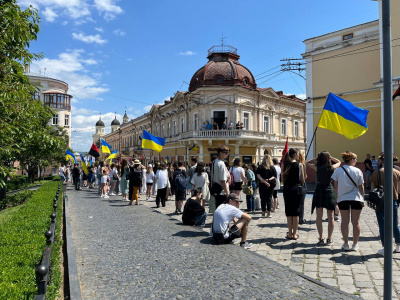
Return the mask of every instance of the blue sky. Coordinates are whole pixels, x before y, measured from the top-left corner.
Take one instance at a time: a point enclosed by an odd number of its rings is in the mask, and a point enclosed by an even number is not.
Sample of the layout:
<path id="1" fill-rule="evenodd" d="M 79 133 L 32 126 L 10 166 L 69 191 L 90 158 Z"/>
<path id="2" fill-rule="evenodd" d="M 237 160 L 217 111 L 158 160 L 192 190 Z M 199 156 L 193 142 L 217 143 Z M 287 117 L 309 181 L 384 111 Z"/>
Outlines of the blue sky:
<path id="1" fill-rule="evenodd" d="M 44 58 L 31 64 L 31 72 L 37 73 L 62 80 L 69 84 L 69 93 L 73 95 L 72 120 L 72 148 L 76 151 L 88 151 L 91 145 L 94 126 L 100 114 L 106 125 L 106 133 L 110 132 L 110 124 L 116 112 L 121 123 L 125 108 L 130 118 L 135 118 L 150 110 L 151 105 L 162 103 L 165 98 L 173 96 L 177 90 L 187 91 L 189 82 L 194 72 L 207 63 L 207 50 L 214 45 L 219 45 L 222 34 L 226 38 L 224 43 L 237 48 L 241 63 L 251 70 L 261 88 L 272 87 L 274 90 L 305 97 L 305 82 L 301 77 L 285 72 L 275 77 L 259 78 L 280 69 L 278 68 L 257 77 L 261 73 L 279 66 L 282 58 L 300 58 L 305 49 L 303 41 L 309 38 L 378 19 L 378 2 L 368 0 L 304 1 L 292 0 L 208 1 L 184 1 L 178 0 L 164 1 L 106 0 L 18 0 L 21 7 L 32 5 L 37 8 L 41 17 L 41 29 L 37 41 L 31 44 L 31 52 L 44 54 Z"/>

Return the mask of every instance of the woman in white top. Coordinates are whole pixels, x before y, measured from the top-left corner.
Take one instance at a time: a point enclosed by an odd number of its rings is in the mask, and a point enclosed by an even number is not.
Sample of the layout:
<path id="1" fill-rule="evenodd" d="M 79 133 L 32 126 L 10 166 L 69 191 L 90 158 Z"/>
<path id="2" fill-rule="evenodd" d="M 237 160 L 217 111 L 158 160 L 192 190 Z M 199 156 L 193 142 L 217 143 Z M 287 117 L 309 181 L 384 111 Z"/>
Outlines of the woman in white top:
<path id="1" fill-rule="evenodd" d="M 156 205 L 158 209 L 160 205 L 160 200 L 163 208 L 165 205 L 167 194 L 168 184 L 169 182 L 168 173 L 165 162 L 161 162 L 156 173 L 155 177 L 157 181 L 157 186 Z"/>
<path id="2" fill-rule="evenodd" d="M 153 185 L 154 177 L 155 176 L 153 170 L 153 168 L 149 166 L 146 171 L 146 175 L 145 177 L 147 190 L 146 191 L 146 200 L 150 200 L 151 198 L 151 194 Z"/>
<path id="3" fill-rule="evenodd" d="M 109 195 L 116 195 L 114 191 L 115 191 L 116 184 L 119 179 L 118 173 L 114 163 L 111 166 L 111 170 L 109 174 L 110 178 L 110 191 Z"/>
<path id="4" fill-rule="evenodd" d="M 280 189 L 280 178 L 281 170 L 278 159 L 276 158 L 272 159 L 274 166 L 277 173 L 276 181 L 276 185 L 273 192 L 273 200 L 274 198 L 273 208 L 271 211 L 271 212 L 275 212 L 275 210 L 279 208 L 278 196 L 278 192 Z"/>
<path id="5" fill-rule="evenodd" d="M 59 169 L 59 173 L 61 181 L 64 182 L 66 181 L 65 174 L 65 169 L 63 164 L 62 164 Z"/>
<path id="6" fill-rule="evenodd" d="M 240 160 L 239 158 L 235 158 L 233 163 L 233 167 L 231 167 L 229 171 L 231 175 L 232 176 L 233 176 L 234 185 L 230 187 L 231 192 L 237 194 L 240 198 L 240 194 L 242 190 L 243 181 L 246 179 L 244 170 L 240 165 Z"/>
<path id="7" fill-rule="evenodd" d="M 355 251 L 359 251 L 358 242 L 361 230 L 360 221 L 360 216 L 364 203 L 364 185 L 363 174 L 361 170 L 355 167 L 357 160 L 357 154 L 347 151 L 341 154 L 344 162 L 344 166 L 336 169 L 332 175 L 333 185 L 335 190 L 336 198 L 342 219 L 341 228 L 344 243 L 341 248 L 346 251 L 350 250 Z M 349 223 L 351 219 L 353 230 L 353 244 L 351 249 L 349 248 L 348 239 Z"/>
<path id="8" fill-rule="evenodd" d="M 202 207 L 205 207 L 205 202 L 210 200 L 209 185 L 209 180 L 208 175 L 205 171 L 205 163 L 200 161 L 197 165 L 195 172 L 192 177 L 191 182 L 192 186 L 193 185 L 194 189 L 202 188 L 202 192 L 203 196 L 201 202 Z"/>
<path id="9" fill-rule="evenodd" d="M 146 168 L 143 164 L 142 169 L 142 184 L 140 194 L 144 194 L 143 193 L 147 194 L 146 176 L 147 172 Z"/>

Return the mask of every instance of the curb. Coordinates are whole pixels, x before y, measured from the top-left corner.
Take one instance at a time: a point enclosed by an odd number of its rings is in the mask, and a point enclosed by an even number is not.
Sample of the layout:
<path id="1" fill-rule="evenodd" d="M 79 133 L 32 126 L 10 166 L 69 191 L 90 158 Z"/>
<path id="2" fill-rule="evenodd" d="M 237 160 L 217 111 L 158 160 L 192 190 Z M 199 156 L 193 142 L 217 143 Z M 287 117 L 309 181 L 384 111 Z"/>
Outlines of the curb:
<path id="1" fill-rule="evenodd" d="M 68 200 L 68 196 L 65 191 L 64 206 L 65 233 L 65 240 L 67 257 L 67 261 L 68 265 L 67 266 L 69 289 L 69 298 L 75 300 L 82 300 L 81 294 L 80 285 L 77 267 L 75 253 L 73 243 L 71 224 L 69 215 Z"/>

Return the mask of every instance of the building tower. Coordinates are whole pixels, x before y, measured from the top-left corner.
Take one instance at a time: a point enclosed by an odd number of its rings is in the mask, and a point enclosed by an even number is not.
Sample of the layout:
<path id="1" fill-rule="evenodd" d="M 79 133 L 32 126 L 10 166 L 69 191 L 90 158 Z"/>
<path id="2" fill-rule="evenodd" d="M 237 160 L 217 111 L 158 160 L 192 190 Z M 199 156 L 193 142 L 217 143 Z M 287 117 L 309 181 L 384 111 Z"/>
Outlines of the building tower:
<path id="1" fill-rule="evenodd" d="M 92 135 L 93 141 L 98 148 L 101 146 L 100 139 L 100 138 L 104 136 L 105 134 L 104 130 L 105 126 L 104 122 L 101 120 L 101 116 L 98 121 L 97 120 L 95 127 L 96 125 L 96 133 Z"/>
<path id="2" fill-rule="evenodd" d="M 129 122 L 129 118 L 126 112 L 126 111 L 125 109 L 125 113 L 123 117 L 123 124 L 125 124 Z"/>
<path id="3" fill-rule="evenodd" d="M 111 122 L 111 131 L 112 133 L 116 131 L 120 128 L 120 123 L 117 119 L 115 115 L 115 119 Z"/>

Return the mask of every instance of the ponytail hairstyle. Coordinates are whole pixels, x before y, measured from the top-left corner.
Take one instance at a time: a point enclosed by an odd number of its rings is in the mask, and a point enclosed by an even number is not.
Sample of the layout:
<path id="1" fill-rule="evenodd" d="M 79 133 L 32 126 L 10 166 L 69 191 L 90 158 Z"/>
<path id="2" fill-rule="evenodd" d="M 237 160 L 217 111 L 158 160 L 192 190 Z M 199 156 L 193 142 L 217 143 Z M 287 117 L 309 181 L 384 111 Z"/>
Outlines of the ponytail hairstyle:
<path id="1" fill-rule="evenodd" d="M 289 174 L 290 169 L 292 165 L 292 160 L 294 159 L 295 155 L 299 153 L 298 149 L 292 148 L 290 148 L 288 152 L 285 156 L 282 169 L 282 176 L 283 182 L 286 180 Z"/>

